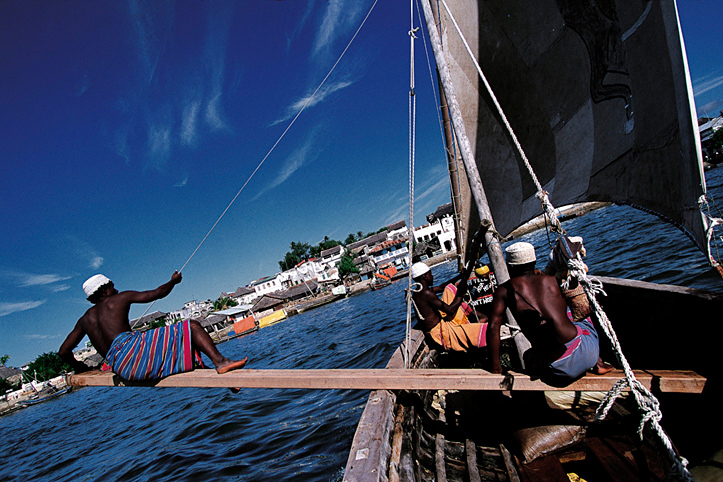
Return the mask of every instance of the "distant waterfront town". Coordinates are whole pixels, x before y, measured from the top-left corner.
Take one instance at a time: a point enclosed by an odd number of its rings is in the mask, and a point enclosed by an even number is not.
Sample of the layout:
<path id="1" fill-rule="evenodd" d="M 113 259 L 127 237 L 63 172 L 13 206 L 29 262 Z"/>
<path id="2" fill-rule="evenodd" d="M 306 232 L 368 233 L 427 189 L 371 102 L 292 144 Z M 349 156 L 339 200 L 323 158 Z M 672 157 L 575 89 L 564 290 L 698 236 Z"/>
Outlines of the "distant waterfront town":
<path id="1" fill-rule="evenodd" d="M 182 308 L 169 312 L 155 311 L 130 321 L 132 330 L 142 331 L 191 319 L 197 320 L 217 343 L 263 328 L 291 316 L 339 299 L 368 290 L 379 289 L 406 275 L 412 260 L 424 260 L 431 264 L 455 257 L 456 251 L 453 204 L 448 202 L 426 217 L 427 224 L 414 228 L 415 249 L 411 256 L 407 241 L 408 235 L 407 222 L 403 220 L 387 226 L 379 232 L 352 243 L 323 250 L 318 257 L 302 261 L 292 268 L 253 281 L 232 291 L 222 292 L 217 300 L 194 300 L 186 302 Z M 75 352 L 76 358 L 94 366 L 102 360 L 89 345 Z M 344 255 L 350 255 L 358 272 L 341 277 L 338 265 Z"/>
<path id="2" fill-rule="evenodd" d="M 407 222 L 403 220 L 387 226 L 378 232 L 346 245 L 340 245 L 321 251 L 318 257 L 303 260 L 292 268 L 253 281 L 230 292 L 222 292 L 217 300 L 187 301 L 182 308 L 167 313 L 156 311 L 130 321 L 131 330 L 144 331 L 190 319 L 199 321 L 215 342 L 220 343 L 252 332 L 281 321 L 291 316 L 364 291 L 380 289 L 407 275 L 412 261 L 422 260 L 432 265 L 457 256 L 453 204 L 448 202 L 426 217 L 427 224 L 414 228 L 415 247 L 413 253 L 409 251 Z M 0 413 L 31 403 L 35 399 L 53 395 L 67 389 L 64 376 L 45 381 L 38 381 L 17 368 L 0 367 L 2 377 L 15 385 L 22 380 L 21 388 L 3 395 L 5 406 L 0 407 Z M 104 361 L 88 341 L 86 346 L 74 352 L 76 358 L 93 368 L 98 368 Z M 356 271 L 345 276 L 340 275 L 339 264 L 344 256 L 352 257 Z"/>

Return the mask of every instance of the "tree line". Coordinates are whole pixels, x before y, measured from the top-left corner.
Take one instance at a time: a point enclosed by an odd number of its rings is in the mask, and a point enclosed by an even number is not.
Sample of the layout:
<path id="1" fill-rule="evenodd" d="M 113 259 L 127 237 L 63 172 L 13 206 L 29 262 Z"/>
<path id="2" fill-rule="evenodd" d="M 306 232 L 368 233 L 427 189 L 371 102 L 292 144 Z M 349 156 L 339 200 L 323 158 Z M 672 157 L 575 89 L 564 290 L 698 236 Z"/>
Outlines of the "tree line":
<path id="1" fill-rule="evenodd" d="M 292 241 L 290 244 L 290 250 L 287 252 L 282 260 L 278 261 L 279 268 L 283 271 L 287 271 L 297 266 L 300 262 L 319 257 L 321 252 L 340 245 L 347 246 L 355 242 L 387 230 L 387 227 L 383 227 L 378 230 L 373 232 L 367 233 L 360 231 L 356 233 L 350 233 L 343 242 L 329 238 L 329 236 L 324 236 L 324 239 L 316 245 L 304 242 L 296 242 Z"/>

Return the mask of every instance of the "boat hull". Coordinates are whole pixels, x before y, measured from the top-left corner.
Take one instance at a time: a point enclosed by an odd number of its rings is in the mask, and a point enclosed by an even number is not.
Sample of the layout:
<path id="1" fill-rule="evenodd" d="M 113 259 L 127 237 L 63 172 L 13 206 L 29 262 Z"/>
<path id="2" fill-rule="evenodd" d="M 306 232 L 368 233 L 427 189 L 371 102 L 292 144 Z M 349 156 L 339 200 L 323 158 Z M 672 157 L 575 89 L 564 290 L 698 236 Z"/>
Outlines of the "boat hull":
<path id="1" fill-rule="evenodd" d="M 559 414 L 550 414 L 541 394 L 513 392 L 512 397 L 490 392 L 397 392 L 379 390 L 371 392 L 353 441 L 344 477 L 346 481 L 428 480 L 438 477 L 435 444 L 441 433 L 447 463 L 447 480 L 470 480 L 467 467 L 459 468 L 450 454 L 472 443 L 476 470 L 499 472 L 500 480 L 507 480 L 512 474 L 532 470 L 529 464 L 521 464 L 519 449 L 511 446 L 505 456 L 511 434 L 527 425 L 536 426 Z M 704 458 L 719 449 L 696 435 L 698 430 L 691 427 L 710 427 L 714 434 L 721 428 L 720 417 L 714 416 L 721 385 L 713 361 L 722 330 L 718 327 L 702 335 L 692 326 L 685 327 L 686 320 L 700 320 L 720 315 L 723 304 L 721 297 L 693 289 L 603 277 L 606 295 L 601 302 L 616 331 L 626 357 L 634 367 L 656 369 L 674 368 L 694 370 L 709 378 L 702 394 L 661 394 L 654 386 L 653 391 L 660 401 L 664 416 L 663 425 L 683 455 L 693 461 Z M 559 451 L 562 456 L 532 465 L 549 464 L 547 470 L 567 469 L 574 464 L 564 457 L 580 458 L 588 454 L 588 462 L 594 465 L 603 448 L 612 444 L 596 425 L 583 424 L 593 436 L 581 440 L 574 447 Z M 427 345 L 421 332 L 412 331 L 413 368 L 427 368 L 465 362 L 464 357 L 441 355 Z M 616 451 L 625 451 L 625 444 L 634 444 L 636 426 L 631 425 L 624 437 L 615 433 Z M 387 368 L 403 367 L 401 346 L 389 361 Z M 638 445 L 633 450 L 650 455 L 651 445 Z M 658 474 L 652 480 L 663 476 L 658 465 L 646 468 Z M 632 480 L 642 474 L 631 469 Z M 439 410 L 440 396 L 447 410 Z M 493 424 L 493 420 L 504 420 L 503 424 Z M 608 342 L 602 340 L 603 353 Z M 533 405 L 541 408 L 531 411 Z"/>

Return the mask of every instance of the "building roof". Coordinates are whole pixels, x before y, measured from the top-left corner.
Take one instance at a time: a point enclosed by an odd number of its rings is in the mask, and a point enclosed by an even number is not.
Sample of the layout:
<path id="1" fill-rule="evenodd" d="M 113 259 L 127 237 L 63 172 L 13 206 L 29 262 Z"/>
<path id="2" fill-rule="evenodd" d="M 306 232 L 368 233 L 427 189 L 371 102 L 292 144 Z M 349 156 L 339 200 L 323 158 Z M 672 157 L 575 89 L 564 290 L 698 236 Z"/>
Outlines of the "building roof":
<path id="1" fill-rule="evenodd" d="M 226 321 L 226 317 L 217 313 L 214 313 L 199 321 L 202 327 L 206 327 L 218 323 L 223 323 Z"/>
<path id="2" fill-rule="evenodd" d="M 233 316 L 242 313 L 248 312 L 253 306 L 249 304 L 244 304 L 246 305 L 241 305 L 223 310 L 218 311 L 213 314 L 228 316 Z"/>
<path id="3" fill-rule="evenodd" d="M 337 245 L 337 246 L 321 251 L 320 255 L 323 259 L 323 257 L 332 256 L 336 254 L 341 252 L 343 250 L 343 246 L 341 245 Z"/>
<path id="4" fill-rule="evenodd" d="M 132 329 L 136 328 L 137 326 L 141 326 L 149 323 L 156 320 L 167 316 L 167 314 L 159 311 L 155 311 L 138 318 L 131 320 L 130 325 Z"/>
<path id="5" fill-rule="evenodd" d="M 22 370 L 18 368 L 8 367 L 0 367 L 0 379 L 7 379 L 14 376 L 20 375 L 22 372 Z"/>
<path id="6" fill-rule="evenodd" d="M 348 245 L 347 248 L 351 250 L 365 246 L 372 246 L 387 240 L 387 231 L 382 231 L 382 232 L 375 234 L 361 240 L 355 242 Z"/>
<path id="7" fill-rule="evenodd" d="M 406 222 L 404 219 L 393 224 L 387 226 L 387 230 L 390 231 L 401 229 L 406 227 Z"/>
<path id="8" fill-rule="evenodd" d="M 376 253 L 392 246 L 394 246 L 404 242 L 404 240 L 394 239 L 396 240 L 389 240 L 379 244 L 370 250 L 370 253 Z"/>
<path id="9" fill-rule="evenodd" d="M 252 286 L 256 286 L 272 280 L 276 279 L 278 275 L 276 274 L 272 276 L 267 276 L 255 281 L 250 285 Z"/>
<path id="10" fill-rule="evenodd" d="M 435 212 L 427 215 L 426 217 L 429 223 L 433 223 L 436 220 L 454 214 L 454 210 L 451 202 L 443 205 L 439 206 Z"/>
<path id="11" fill-rule="evenodd" d="M 312 280 L 291 287 L 284 291 L 276 294 L 280 297 L 287 299 L 300 296 L 304 294 L 309 295 L 317 290 L 319 285 L 316 281 Z M 309 293 L 310 290 L 312 293 Z"/>
<path id="12" fill-rule="evenodd" d="M 259 298 L 253 306 L 252 309 L 255 312 L 263 311 L 263 310 L 277 306 L 283 303 L 285 299 L 283 299 L 278 292 L 273 294 L 266 294 Z"/>
<path id="13" fill-rule="evenodd" d="M 248 287 L 239 287 L 234 293 L 230 294 L 230 296 L 235 297 L 240 297 L 248 294 L 255 293 L 255 289 Z"/>

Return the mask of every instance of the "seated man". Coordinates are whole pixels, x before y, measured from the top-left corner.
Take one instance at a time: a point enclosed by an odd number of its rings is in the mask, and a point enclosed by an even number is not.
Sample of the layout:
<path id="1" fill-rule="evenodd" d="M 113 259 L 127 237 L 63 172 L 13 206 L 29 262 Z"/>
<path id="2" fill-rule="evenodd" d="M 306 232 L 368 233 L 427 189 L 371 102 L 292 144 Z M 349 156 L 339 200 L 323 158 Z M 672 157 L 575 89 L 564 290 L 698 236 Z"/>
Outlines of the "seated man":
<path id="1" fill-rule="evenodd" d="M 237 361 L 226 358 L 217 350 L 211 338 L 197 321 L 188 320 L 168 326 L 142 332 L 131 331 L 128 317 L 131 304 L 152 302 L 168 295 L 176 284 L 181 283 L 182 275 L 175 271 L 170 281 L 151 291 L 117 291 L 109 279 L 99 274 L 92 277 L 84 283 L 83 288 L 90 302 L 94 304 L 79 320 L 60 348 L 57 354 L 77 372 L 87 371 L 88 367 L 74 358 L 72 351 L 86 334 L 96 349 L 106 360 L 116 374 L 127 380 L 146 380 L 157 379 L 177 373 L 193 370 L 193 351 L 199 350 L 210 358 L 219 374 L 243 367 L 248 359 Z"/>
<path id="2" fill-rule="evenodd" d="M 463 300 L 454 315 L 450 315 L 440 310 L 440 314 L 445 321 L 449 321 L 455 324 L 465 324 L 470 323 L 470 317 L 473 322 L 486 322 L 487 318 L 484 314 L 479 312 L 475 308 L 464 301 Z M 441 302 L 451 305 L 457 295 L 457 282 L 461 277 L 461 273 L 437 286 L 429 287 L 435 294 L 442 292 Z M 423 263 L 418 264 L 423 265 Z"/>
<path id="3" fill-rule="evenodd" d="M 421 329 L 437 344 L 445 350 L 466 351 L 472 347 L 484 347 L 486 343 L 485 332 L 487 323 L 470 323 L 465 320 L 462 325 L 453 320 L 463 302 L 463 298 L 467 291 L 467 282 L 474 264 L 471 260 L 461 275 L 459 286 L 453 293 L 452 299 L 448 301 L 443 301 L 438 298 L 434 290 L 439 291 L 439 287 L 433 287 L 433 274 L 427 265 L 423 263 L 416 263 L 411 267 L 413 280 L 421 285 L 421 289 L 413 293 L 413 300 L 416 307 Z M 482 237 L 476 235 L 471 247 L 469 259 L 474 261 Z M 486 317 L 482 314 L 478 314 L 480 321 L 486 321 Z"/>
<path id="4" fill-rule="evenodd" d="M 509 246 L 506 250 L 507 262 L 511 279 L 499 286 L 494 294 L 488 328 L 486 333 L 493 373 L 502 373 L 499 355 L 500 329 L 505 309 L 509 308 L 533 347 L 524 355 L 527 369 L 550 385 L 565 386 L 591 369 L 598 373 L 609 371 L 599 358 L 598 336 L 590 318 L 573 323 L 567 315 L 567 307 L 556 278 L 545 274 L 535 269 L 536 257 L 532 244 L 520 242 Z"/>

